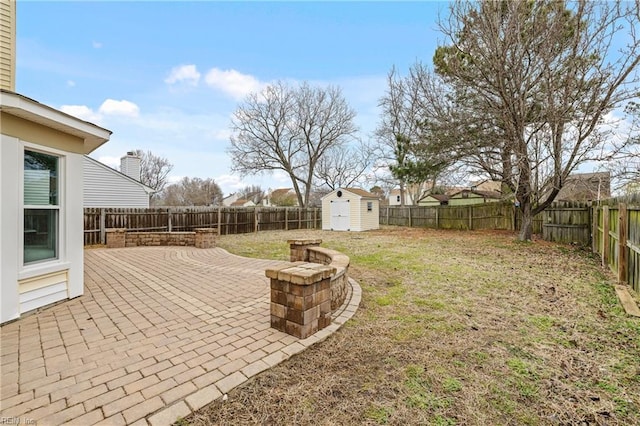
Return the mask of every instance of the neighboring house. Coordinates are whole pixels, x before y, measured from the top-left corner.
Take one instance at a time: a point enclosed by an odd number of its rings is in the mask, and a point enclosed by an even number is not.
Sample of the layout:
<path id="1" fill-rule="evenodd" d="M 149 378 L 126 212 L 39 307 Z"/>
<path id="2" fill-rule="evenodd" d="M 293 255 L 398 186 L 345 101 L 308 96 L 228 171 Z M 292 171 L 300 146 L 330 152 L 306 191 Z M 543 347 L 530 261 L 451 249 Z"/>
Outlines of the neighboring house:
<path id="1" fill-rule="evenodd" d="M 483 191 L 471 189 L 463 189 L 449 196 L 448 203 L 449 206 L 454 206 L 478 204 L 483 204 L 483 203 L 500 201 L 502 198 L 502 194 L 495 191 Z"/>
<path id="2" fill-rule="evenodd" d="M 483 191 L 502 192 L 502 185 L 501 181 L 487 180 L 489 179 L 470 183 L 470 188 L 476 190 Z"/>
<path id="3" fill-rule="evenodd" d="M 447 187 L 444 192 L 445 192 L 446 195 L 450 196 L 459 192 L 466 189 L 470 189 L 468 187 L 464 187 L 454 186 L 452 187 Z"/>
<path id="4" fill-rule="evenodd" d="M 569 175 L 565 183 L 554 200 L 556 201 L 598 201 L 604 199 L 610 198 L 611 194 L 611 178 L 609 172 L 596 172 L 592 173 L 582 173 Z"/>
<path id="5" fill-rule="evenodd" d="M 231 207 L 253 207 L 257 205 L 251 200 L 243 199 L 239 199 L 230 204 Z"/>
<path id="6" fill-rule="evenodd" d="M 239 199 L 239 196 L 235 193 L 233 193 L 223 198 L 222 203 L 222 205 L 228 207 L 230 206 Z"/>
<path id="7" fill-rule="evenodd" d="M 404 204 L 407 206 L 418 204 L 420 200 L 434 189 L 434 181 L 427 181 L 420 184 L 409 184 L 405 187 L 404 194 Z M 400 189 L 392 189 L 387 198 L 389 206 L 402 206 L 401 193 Z M 414 200 L 419 201 L 414 204 Z"/>
<path id="8" fill-rule="evenodd" d="M 430 194 L 420 200 L 418 204 L 420 206 L 444 206 L 448 205 L 449 196 L 445 194 Z"/>
<path id="9" fill-rule="evenodd" d="M 83 167 L 84 185 L 84 207 L 93 207 L 112 208 L 116 207 L 127 208 L 148 208 L 150 196 L 156 191 L 140 182 L 140 159 L 129 154 L 121 158 L 121 168 L 124 172 L 118 171 L 88 156 L 84 157 Z"/>
<path id="10" fill-rule="evenodd" d="M 355 188 L 338 188 L 325 195 L 322 199 L 322 230 L 347 231 L 362 231 L 375 229 L 379 229 L 379 198 L 375 195 L 361 189 Z"/>
<path id="11" fill-rule="evenodd" d="M 398 206 L 402 205 L 402 201 L 401 196 L 402 192 L 404 192 L 404 200 L 405 205 L 413 205 L 413 201 L 411 196 L 409 192 L 405 190 L 406 191 L 402 191 L 399 189 L 394 189 L 389 192 L 388 199 L 388 206 Z"/>

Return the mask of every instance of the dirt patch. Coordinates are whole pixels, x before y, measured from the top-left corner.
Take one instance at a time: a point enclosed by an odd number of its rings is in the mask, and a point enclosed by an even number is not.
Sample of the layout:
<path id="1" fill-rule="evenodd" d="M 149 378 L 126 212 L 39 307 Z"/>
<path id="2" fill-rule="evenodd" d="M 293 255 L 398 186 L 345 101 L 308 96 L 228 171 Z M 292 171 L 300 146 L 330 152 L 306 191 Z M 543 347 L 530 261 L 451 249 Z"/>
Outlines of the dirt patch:
<path id="1" fill-rule="evenodd" d="M 363 286 L 363 299 L 358 313 L 343 328 L 324 342 L 263 373 L 231 392 L 226 402 L 218 401 L 185 419 L 185 423 L 199 425 L 238 424 L 432 424 L 436 425 L 551 424 L 640 424 L 640 320 L 626 316 L 617 301 L 610 275 L 600 267 L 597 259 L 582 249 L 540 242 L 520 243 L 511 232 L 467 232 L 396 228 L 360 233 L 310 231 L 276 232 L 221 237 L 218 245 L 236 254 L 275 259 L 288 259 L 287 238 L 323 238 L 323 246 L 344 252 L 352 258 L 351 275 Z"/>

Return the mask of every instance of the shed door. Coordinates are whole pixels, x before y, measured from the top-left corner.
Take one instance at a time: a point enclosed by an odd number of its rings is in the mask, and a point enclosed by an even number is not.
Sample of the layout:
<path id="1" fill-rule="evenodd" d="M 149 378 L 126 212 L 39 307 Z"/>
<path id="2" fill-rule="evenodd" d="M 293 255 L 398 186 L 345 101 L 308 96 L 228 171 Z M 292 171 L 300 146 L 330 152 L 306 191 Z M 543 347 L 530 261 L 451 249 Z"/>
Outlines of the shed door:
<path id="1" fill-rule="evenodd" d="M 332 230 L 341 231 L 350 231 L 350 205 L 349 200 L 332 200 L 331 203 L 331 219 L 330 226 Z"/>

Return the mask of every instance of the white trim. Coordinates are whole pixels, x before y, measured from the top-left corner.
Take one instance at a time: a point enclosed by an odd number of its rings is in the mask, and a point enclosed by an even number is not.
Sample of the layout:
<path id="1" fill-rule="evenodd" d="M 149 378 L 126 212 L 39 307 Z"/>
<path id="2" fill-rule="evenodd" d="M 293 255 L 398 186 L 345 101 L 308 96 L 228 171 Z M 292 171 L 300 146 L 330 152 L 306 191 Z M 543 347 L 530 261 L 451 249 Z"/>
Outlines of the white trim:
<path id="1" fill-rule="evenodd" d="M 82 138 L 85 146 L 85 154 L 90 153 L 108 141 L 112 132 L 96 125 L 77 118 L 58 110 L 16 93 L 2 90 L 0 92 L 0 111 L 43 125 L 50 128 L 62 131 L 68 134 Z"/>
<path id="2" fill-rule="evenodd" d="M 67 249 L 66 219 L 67 201 L 66 197 L 67 169 L 66 152 L 46 147 L 26 141 L 18 140 L 19 148 L 18 186 L 19 190 L 18 241 L 18 276 L 20 280 L 45 273 L 54 272 L 69 268 Z M 33 206 L 24 206 L 24 150 L 28 150 L 58 157 L 58 174 L 57 178 L 58 204 L 54 206 L 47 206 L 46 210 L 58 210 L 58 220 L 56 232 L 57 255 L 56 259 L 48 259 L 28 264 L 24 263 L 24 210 Z M 34 207 L 45 209 L 44 205 Z"/>

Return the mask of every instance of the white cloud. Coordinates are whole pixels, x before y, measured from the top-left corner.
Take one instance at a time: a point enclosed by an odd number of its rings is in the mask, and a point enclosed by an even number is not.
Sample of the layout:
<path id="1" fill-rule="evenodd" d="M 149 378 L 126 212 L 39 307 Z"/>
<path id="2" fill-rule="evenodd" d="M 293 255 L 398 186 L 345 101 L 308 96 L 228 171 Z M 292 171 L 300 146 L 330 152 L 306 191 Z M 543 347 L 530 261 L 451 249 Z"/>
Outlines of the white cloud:
<path id="1" fill-rule="evenodd" d="M 164 81 L 165 83 L 170 84 L 183 83 L 192 86 L 197 86 L 199 82 L 201 75 L 197 70 L 196 65 L 181 65 L 172 69 L 168 77 Z"/>
<path id="2" fill-rule="evenodd" d="M 274 181 L 278 182 L 279 183 L 289 183 L 291 182 L 290 178 L 285 172 L 281 171 L 274 171 L 272 175 Z"/>
<path id="3" fill-rule="evenodd" d="M 68 80 L 66 83 L 68 87 L 74 87 L 76 85 L 75 81 L 71 80 Z"/>
<path id="4" fill-rule="evenodd" d="M 95 112 L 90 108 L 84 105 L 62 105 L 60 108 L 61 111 L 86 121 L 94 122 L 100 121 L 101 116 Z"/>
<path id="5" fill-rule="evenodd" d="M 212 137 L 216 140 L 226 141 L 230 140 L 232 133 L 230 130 L 226 129 L 223 129 L 215 131 L 212 133 Z"/>
<path id="6" fill-rule="evenodd" d="M 217 68 L 212 68 L 207 74 L 205 78 L 207 85 L 214 89 L 219 90 L 237 99 L 241 99 L 242 98 L 250 93 L 260 91 L 265 85 L 253 76 L 247 74 L 243 74 L 233 69 L 227 70 L 221 70 Z"/>
<path id="7" fill-rule="evenodd" d="M 99 112 L 106 115 L 115 115 L 131 117 L 138 117 L 139 113 L 139 107 L 134 103 L 129 101 L 123 100 L 118 101 L 111 99 L 106 99 L 100 107 Z"/>
<path id="8" fill-rule="evenodd" d="M 170 175 L 172 176 L 168 176 L 167 180 L 168 184 L 173 184 L 177 183 L 183 179 L 184 177 L 185 176 Z"/>
<path id="9" fill-rule="evenodd" d="M 92 43 L 92 47 L 96 49 L 98 49 L 102 48 L 103 44 L 101 42 L 93 41 Z"/>
<path id="10" fill-rule="evenodd" d="M 117 170 L 121 169 L 120 168 L 120 159 L 119 157 L 109 156 L 102 156 L 98 158 L 98 161 L 111 167 Z"/>
<path id="11" fill-rule="evenodd" d="M 244 187 L 245 185 L 241 178 L 239 176 L 227 174 L 225 174 L 215 178 L 216 184 L 223 185 L 240 189 Z"/>

